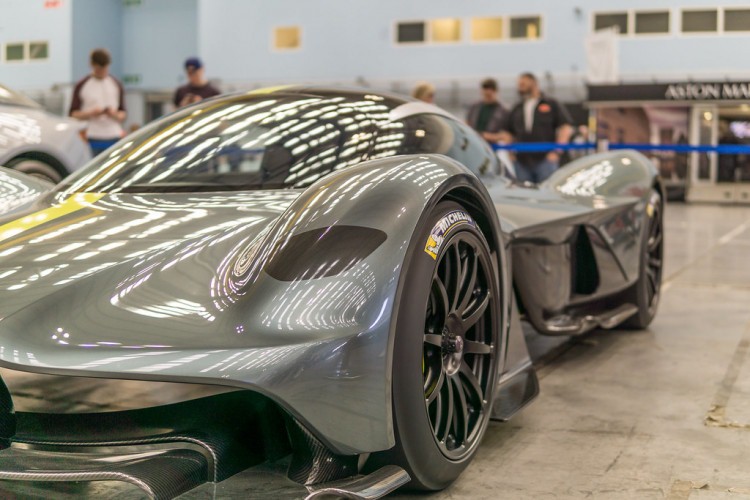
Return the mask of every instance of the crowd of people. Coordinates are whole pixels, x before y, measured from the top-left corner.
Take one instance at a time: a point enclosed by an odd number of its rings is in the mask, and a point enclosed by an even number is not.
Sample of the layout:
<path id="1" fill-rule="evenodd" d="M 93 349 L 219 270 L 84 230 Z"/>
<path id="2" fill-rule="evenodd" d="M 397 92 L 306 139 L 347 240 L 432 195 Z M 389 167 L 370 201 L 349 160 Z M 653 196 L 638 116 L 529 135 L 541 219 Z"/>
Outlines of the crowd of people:
<path id="1" fill-rule="evenodd" d="M 124 90 L 121 82 L 110 74 L 111 54 L 105 49 L 100 48 L 92 51 L 89 59 L 91 73 L 80 80 L 74 87 L 69 116 L 81 120 L 87 121 L 87 126 L 83 133 L 91 148 L 93 155 L 97 155 L 114 144 L 125 135 L 123 124 L 127 116 Z M 220 94 L 219 90 L 209 82 L 206 77 L 203 63 L 198 57 L 190 57 L 184 63 L 187 83 L 177 88 L 174 93 L 173 104 L 177 109 Z"/>
<path id="2" fill-rule="evenodd" d="M 480 99 L 469 107 L 465 121 L 491 144 L 498 143 L 504 144 L 543 143 L 567 144 L 573 135 L 572 120 L 564 105 L 541 91 L 536 77 L 530 73 L 522 73 L 517 82 L 518 102 L 508 109 L 500 102 L 498 82 L 490 77 L 482 81 L 480 87 Z M 90 53 L 91 72 L 75 85 L 69 115 L 89 123 L 84 133 L 95 156 L 112 145 L 125 135 L 123 124 L 127 116 L 123 86 L 110 72 L 111 56 L 106 49 L 96 49 Z M 516 178 L 520 181 L 536 183 L 544 181 L 559 167 L 563 152 L 556 148 L 546 150 L 519 151 L 515 153 L 513 163 Z M 219 90 L 206 79 L 204 64 L 198 57 L 190 57 L 184 63 L 187 83 L 174 90 L 173 103 L 177 108 L 193 104 L 220 94 Z M 414 89 L 412 96 L 427 103 L 433 103 L 435 98 L 435 87 L 429 83 L 420 83 Z"/>
<path id="3" fill-rule="evenodd" d="M 480 99 L 469 107 L 466 117 L 466 123 L 483 136 L 485 140 L 492 144 L 500 143 L 505 144 L 543 143 L 567 144 L 573 139 L 574 129 L 571 117 L 564 105 L 541 91 L 537 78 L 531 73 L 522 73 L 517 80 L 517 89 L 519 100 L 510 108 L 505 107 L 499 100 L 499 87 L 496 79 L 488 78 L 482 81 L 480 87 Z M 513 163 L 516 178 L 523 182 L 539 183 L 548 178 L 560 165 L 564 152 L 556 147 L 540 151 L 532 150 L 515 152 Z M 412 96 L 427 102 L 433 102 L 435 90 L 431 84 L 421 83 L 415 89 Z"/>

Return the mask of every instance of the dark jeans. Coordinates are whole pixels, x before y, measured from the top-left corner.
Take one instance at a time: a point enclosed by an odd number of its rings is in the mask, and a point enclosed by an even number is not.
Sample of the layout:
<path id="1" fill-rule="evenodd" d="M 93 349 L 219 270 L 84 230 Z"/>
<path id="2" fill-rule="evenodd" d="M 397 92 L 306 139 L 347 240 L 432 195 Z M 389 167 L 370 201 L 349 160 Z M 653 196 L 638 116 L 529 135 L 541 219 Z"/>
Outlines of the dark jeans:
<path id="1" fill-rule="evenodd" d="M 116 143 L 120 138 L 106 139 L 95 139 L 89 138 L 88 140 L 93 156 L 96 156 L 104 151 Z"/>
<path id="2" fill-rule="evenodd" d="M 548 160 L 545 159 L 535 164 L 523 164 L 518 161 L 513 162 L 517 179 L 522 182 L 529 182 L 537 184 L 542 182 L 552 175 L 559 165 Z"/>

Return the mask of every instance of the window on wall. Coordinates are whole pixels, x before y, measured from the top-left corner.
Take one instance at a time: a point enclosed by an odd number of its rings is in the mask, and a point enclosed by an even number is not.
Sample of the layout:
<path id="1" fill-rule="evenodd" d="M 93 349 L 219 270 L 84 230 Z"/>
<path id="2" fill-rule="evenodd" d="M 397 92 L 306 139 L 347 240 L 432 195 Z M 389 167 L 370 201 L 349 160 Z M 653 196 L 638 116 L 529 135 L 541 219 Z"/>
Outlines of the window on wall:
<path id="1" fill-rule="evenodd" d="M 424 22 L 400 22 L 397 26 L 397 43 L 420 43 L 426 40 L 426 31 Z"/>
<path id="2" fill-rule="evenodd" d="M 299 26 L 287 26 L 283 27 L 278 27 L 274 29 L 274 48 L 278 50 L 292 50 L 300 48 L 301 44 L 301 30 Z"/>
<path id="3" fill-rule="evenodd" d="M 49 51 L 48 42 L 40 42 L 29 42 L 29 60 L 44 60 L 48 59 L 49 55 Z"/>
<path id="4" fill-rule="evenodd" d="M 724 32 L 733 32 L 750 31 L 750 9 L 728 9 L 730 8 L 724 10 Z"/>
<path id="5" fill-rule="evenodd" d="M 501 40 L 503 36 L 503 19 L 500 17 L 489 17 L 485 18 L 473 18 L 471 21 L 471 41 L 494 41 Z"/>
<path id="6" fill-rule="evenodd" d="M 718 13 L 717 9 L 709 9 L 705 10 L 686 10 L 682 11 L 682 33 L 701 33 L 714 32 L 718 31 Z"/>
<path id="7" fill-rule="evenodd" d="M 445 18 L 443 19 L 435 19 L 430 22 L 431 33 L 430 36 L 431 41 L 438 42 L 459 42 L 461 39 L 461 19 Z"/>
<path id="8" fill-rule="evenodd" d="M 537 16 L 533 17 L 519 17 L 510 19 L 510 37 L 513 39 L 536 39 L 541 37 L 541 18 Z"/>
<path id="9" fill-rule="evenodd" d="M 636 34 L 658 34 L 669 33 L 670 29 L 670 15 L 669 11 L 661 11 L 657 12 L 635 12 L 635 23 L 634 30 Z"/>
<path id="10" fill-rule="evenodd" d="M 13 62 L 14 61 L 24 61 L 26 58 L 26 43 L 6 43 L 4 51 L 4 57 L 5 61 Z"/>
<path id="11" fill-rule="evenodd" d="M 612 28 L 617 28 L 620 34 L 628 34 L 628 12 L 618 12 L 616 13 L 605 13 L 595 14 L 594 19 L 594 30 L 597 31 Z"/>

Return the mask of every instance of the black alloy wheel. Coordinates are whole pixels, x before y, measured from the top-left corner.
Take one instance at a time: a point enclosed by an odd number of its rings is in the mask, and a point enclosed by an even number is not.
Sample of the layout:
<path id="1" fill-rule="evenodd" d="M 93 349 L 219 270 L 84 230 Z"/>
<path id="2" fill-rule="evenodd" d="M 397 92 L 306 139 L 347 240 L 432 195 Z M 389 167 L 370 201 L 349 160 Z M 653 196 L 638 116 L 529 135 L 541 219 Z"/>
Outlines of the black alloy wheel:
<path id="1" fill-rule="evenodd" d="M 490 374 L 494 372 L 493 318 L 489 304 L 493 298 L 489 288 L 489 261 L 480 250 L 481 243 L 475 235 L 468 231 L 455 234 L 447 244 L 433 277 L 431 291 L 426 313 L 423 362 L 424 396 L 431 427 L 440 451 L 449 459 L 458 460 L 470 453 L 487 424 L 490 412 L 487 390 L 491 383 Z"/>
<path id="2" fill-rule="evenodd" d="M 635 329 L 645 329 L 655 317 L 660 299 L 663 274 L 663 263 L 664 241 L 663 220 L 664 206 L 662 198 L 657 191 L 653 189 L 645 208 L 645 215 L 644 222 L 646 226 L 641 246 L 640 274 L 638 280 L 627 293 L 626 301 L 634 304 L 638 307 L 638 311 L 623 323 L 623 327 Z"/>
<path id="3" fill-rule="evenodd" d="M 663 227 L 662 206 L 660 197 L 656 193 L 652 193 L 651 199 L 649 203 L 650 208 L 646 209 L 650 212 L 649 221 L 648 238 L 646 244 L 647 259 L 646 261 L 647 291 L 647 302 L 650 313 L 654 315 L 659 302 L 662 278 L 663 266 Z"/>
<path id="4" fill-rule="evenodd" d="M 501 289 L 496 258 L 479 227 L 459 203 L 442 201 L 433 209 L 416 235 L 415 247 L 405 269 L 406 275 L 396 318 L 392 370 L 392 394 L 395 447 L 372 454 L 364 467 L 367 472 L 392 463 L 403 467 L 412 478 L 407 488 L 419 490 L 440 490 L 451 484 L 471 462 L 489 424 L 501 349 L 499 332 L 503 330 Z"/>

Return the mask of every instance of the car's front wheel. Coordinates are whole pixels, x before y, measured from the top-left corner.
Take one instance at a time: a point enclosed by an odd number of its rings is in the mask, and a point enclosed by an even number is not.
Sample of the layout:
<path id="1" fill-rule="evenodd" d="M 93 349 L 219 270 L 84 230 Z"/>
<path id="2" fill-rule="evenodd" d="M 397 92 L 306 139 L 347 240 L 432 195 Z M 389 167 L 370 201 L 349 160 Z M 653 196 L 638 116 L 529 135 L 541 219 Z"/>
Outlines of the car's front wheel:
<path id="1" fill-rule="evenodd" d="M 396 439 L 395 448 L 372 456 L 370 461 L 378 465 L 389 463 L 402 466 L 412 477 L 411 488 L 426 490 L 443 489 L 455 480 L 473 458 L 489 422 L 498 366 L 498 332 L 500 328 L 499 284 L 494 274 L 493 257 L 485 237 L 467 212 L 455 202 L 442 202 L 432 213 L 407 270 L 407 278 L 398 312 L 393 363 L 393 411 Z"/>

